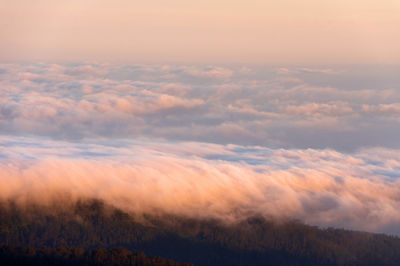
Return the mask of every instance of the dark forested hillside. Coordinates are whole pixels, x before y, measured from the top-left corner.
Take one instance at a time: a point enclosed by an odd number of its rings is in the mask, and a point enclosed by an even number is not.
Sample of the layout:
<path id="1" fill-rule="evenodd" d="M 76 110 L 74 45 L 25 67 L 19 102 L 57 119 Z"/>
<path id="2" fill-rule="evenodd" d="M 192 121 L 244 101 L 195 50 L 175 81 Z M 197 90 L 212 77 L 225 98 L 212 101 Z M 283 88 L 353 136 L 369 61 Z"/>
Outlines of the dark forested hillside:
<path id="1" fill-rule="evenodd" d="M 52 262 L 57 261 L 58 265 L 68 265 L 67 263 L 86 265 L 99 265 L 99 258 L 96 254 L 101 253 L 104 265 L 111 265 L 117 259 L 115 254 L 120 254 L 128 265 L 180 265 L 172 261 L 146 256 L 159 256 L 177 261 L 182 261 L 202 265 L 400 265 L 400 239 L 392 236 L 336 229 L 322 229 L 293 221 L 275 222 L 259 217 L 251 217 L 237 223 L 228 225 L 214 220 L 198 220 L 166 215 L 135 218 L 122 211 L 106 205 L 98 200 L 80 202 L 65 208 L 29 206 L 19 207 L 12 202 L 3 203 L 0 208 L 0 259 L 12 263 L 18 257 L 25 261 L 45 260 Z M 128 264 L 138 262 L 139 256 L 142 264 Z"/>
<path id="2" fill-rule="evenodd" d="M 148 266 L 152 265 L 161 266 L 188 266 L 193 265 L 188 263 L 181 263 L 168 259 L 157 257 L 148 257 L 142 252 L 138 253 L 138 252 L 121 247 L 115 247 L 110 249 L 98 248 L 90 250 L 85 250 L 81 248 L 74 247 L 64 248 L 66 247 L 51 248 L 47 247 L 41 248 L 4 246 L 0 245 L 0 264 L 4 266 L 37 265 L 45 266 L 48 265 L 61 265 L 65 266 L 88 265 L 98 266 L 105 265 Z"/>

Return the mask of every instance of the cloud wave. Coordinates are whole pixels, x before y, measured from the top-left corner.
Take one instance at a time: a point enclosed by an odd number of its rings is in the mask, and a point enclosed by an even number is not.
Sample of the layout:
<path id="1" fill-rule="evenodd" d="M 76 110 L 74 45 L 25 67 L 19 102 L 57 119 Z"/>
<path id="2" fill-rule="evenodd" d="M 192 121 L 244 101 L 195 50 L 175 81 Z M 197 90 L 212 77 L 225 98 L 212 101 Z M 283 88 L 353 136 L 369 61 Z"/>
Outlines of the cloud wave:
<path id="1" fill-rule="evenodd" d="M 254 214 L 260 214 L 265 216 L 298 218 L 312 224 L 341 227 L 378 232 L 400 233 L 400 195 L 400 151 L 374 148 L 351 155 L 329 150 L 300 150 L 270 149 L 258 146 L 223 145 L 189 142 L 176 143 L 141 141 L 109 141 L 90 143 L 73 143 L 30 138 L 2 137 L 0 141 L 0 195 L 1 200 L 14 199 L 20 202 L 30 201 L 45 204 L 65 194 L 72 198 L 97 198 L 134 213 L 169 213 L 194 217 L 212 217 L 232 221 Z"/>

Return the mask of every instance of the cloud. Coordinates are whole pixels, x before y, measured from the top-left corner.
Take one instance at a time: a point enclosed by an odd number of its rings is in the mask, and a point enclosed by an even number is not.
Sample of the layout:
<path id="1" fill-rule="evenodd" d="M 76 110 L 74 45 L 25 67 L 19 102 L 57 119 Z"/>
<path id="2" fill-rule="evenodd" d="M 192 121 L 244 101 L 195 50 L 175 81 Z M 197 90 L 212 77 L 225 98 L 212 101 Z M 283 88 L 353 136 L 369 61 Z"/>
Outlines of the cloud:
<path id="1" fill-rule="evenodd" d="M 330 75 L 336 74 L 339 72 L 330 68 L 319 68 L 303 67 L 293 68 L 281 67 L 276 70 L 277 75 L 278 74 L 284 75 L 291 74 L 296 74 L 305 73 L 309 74 Z"/>
<path id="2" fill-rule="evenodd" d="M 400 103 L 393 103 L 389 104 L 369 105 L 362 105 L 362 109 L 365 113 L 375 115 L 394 116 L 398 116 L 400 113 Z"/>
<path id="3" fill-rule="evenodd" d="M 100 65 L 87 65 L 83 64 L 83 65 L 76 66 L 71 68 L 67 70 L 67 73 L 73 76 L 84 76 L 85 78 L 92 77 L 100 77 L 104 76 L 108 73 L 107 68 Z"/>
<path id="4" fill-rule="evenodd" d="M 302 68 L 301 68 L 297 71 L 308 73 L 327 74 L 334 74 L 338 73 L 334 70 L 330 68 L 314 68 L 304 67 Z"/>
<path id="5" fill-rule="evenodd" d="M 17 199 L 20 203 L 28 200 L 45 204 L 62 195 L 69 195 L 73 200 L 82 197 L 95 197 L 131 212 L 165 212 L 194 217 L 212 217 L 233 221 L 256 213 L 267 216 L 298 218 L 312 224 L 400 234 L 400 159 L 399 143 L 400 127 L 398 121 L 400 94 L 396 86 L 400 81 L 399 75 L 385 75 L 376 88 L 369 82 L 381 72 L 373 69 L 359 67 L 345 69 L 340 67 L 304 68 L 291 68 L 228 66 L 105 65 L 80 64 L 1 64 L 0 95 L 0 199 Z M 384 72 L 397 73 L 393 68 Z"/>
<path id="6" fill-rule="evenodd" d="M 153 140 L 127 141 L 109 139 L 76 143 L 17 137 L 0 137 L 0 199 L 14 199 L 21 203 L 28 201 L 46 205 L 61 195 L 66 195 L 73 200 L 80 198 L 98 198 L 132 213 L 169 213 L 197 218 L 211 217 L 232 221 L 254 214 L 284 218 L 297 218 L 312 224 L 341 227 L 378 232 L 400 233 L 399 195 L 400 191 L 400 151 L 377 148 L 358 152 L 351 155 L 331 150 L 300 150 L 272 149 L 256 146 L 223 145 L 189 142 L 157 142 Z"/>
<path id="7" fill-rule="evenodd" d="M 226 79 L 231 77 L 233 73 L 233 71 L 229 69 L 221 67 L 209 67 L 202 69 L 191 67 L 189 67 L 184 70 L 187 74 L 193 77 L 200 78 L 211 78 L 222 79 Z"/>
<path id="8" fill-rule="evenodd" d="M 344 104 L 326 104 L 308 103 L 310 104 L 298 105 L 292 105 L 285 107 L 285 112 L 289 114 L 300 115 L 309 115 L 314 116 L 312 115 L 338 116 L 351 114 L 353 111 L 351 107 L 347 106 Z"/>
<path id="9" fill-rule="evenodd" d="M 397 137 L 400 133 L 400 125 L 398 121 L 400 94 L 393 84 L 399 84 L 400 79 L 390 75 L 375 88 L 361 81 L 378 75 L 370 69 L 361 67 L 352 69 L 323 67 L 319 69 L 315 68 L 299 67 L 278 68 L 252 66 L 250 71 L 244 66 L 227 66 L 117 65 L 76 63 L 78 64 L 6 64 L 0 66 L 4 70 L 0 82 L 0 134 L 31 135 L 70 140 L 114 137 L 130 139 L 139 138 L 143 136 L 176 140 L 209 142 L 222 144 L 259 145 L 280 148 L 328 148 L 352 151 L 369 146 L 400 147 Z M 328 69 L 335 75 L 321 73 Z"/>

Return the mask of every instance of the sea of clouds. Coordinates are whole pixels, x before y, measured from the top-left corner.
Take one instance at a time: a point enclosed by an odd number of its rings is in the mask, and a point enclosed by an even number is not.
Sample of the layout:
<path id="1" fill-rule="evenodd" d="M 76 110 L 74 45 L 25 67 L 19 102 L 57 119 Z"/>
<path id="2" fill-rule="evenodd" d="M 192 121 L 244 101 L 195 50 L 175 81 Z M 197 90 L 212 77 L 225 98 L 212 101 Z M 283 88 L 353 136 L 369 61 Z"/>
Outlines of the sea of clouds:
<path id="1" fill-rule="evenodd" d="M 234 220 L 255 214 L 268 216 L 297 218 L 312 224 L 341 227 L 378 232 L 400 234 L 400 83 L 399 68 L 392 66 L 347 66 L 330 68 L 239 66 L 206 66 L 74 64 L 6 64 L 0 65 L 0 199 L 47 203 L 59 195 L 67 193 L 73 200 L 81 197 L 98 198 L 126 210 L 138 213 L 151 212 Z"/>

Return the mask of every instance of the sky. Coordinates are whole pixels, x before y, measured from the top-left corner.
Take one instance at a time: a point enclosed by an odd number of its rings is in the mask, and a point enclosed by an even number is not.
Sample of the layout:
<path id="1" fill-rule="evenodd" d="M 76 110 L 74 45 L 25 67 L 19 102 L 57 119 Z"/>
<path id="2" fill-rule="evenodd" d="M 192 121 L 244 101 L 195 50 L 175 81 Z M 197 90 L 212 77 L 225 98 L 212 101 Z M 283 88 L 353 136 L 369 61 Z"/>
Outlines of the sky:
<path id="1" fill-rule="evenodd" d="M 71 0 L 67 1 L 55 0 L 0 0 L 0 60 L 21 61 L 38 60 L 50 62 L 81 61 L 140 63 L 228 63 L 286 64 L 398 64 L 400 57 L 398 46 L 400 42 L 400 2 L 396 0 L 306 0 L 302 1 L 292 0 L 275 1 L 265 0 L 217 0 L 194 0 L 190 1 L 176 0 L 167 1 L 157 0 L 141 1 L 119 0 L 114 1 L 102 0 Z"/>
<path id="2" fill-rule="evenodd" d="M 400 235 L 400 48 L 400 1 L 343 1 L 290 1 L 207 1 L 124 1 L 0 0 L 0 200 L 14 200 L 20 203 L 49 204 L 62 195 L 69 200 L 96 198 L 135 214 L 171 213 L 194 218 L 215 218 L 233 222 L 256 214 L 280 219 L 297 218 L 309 224 Z"/>

